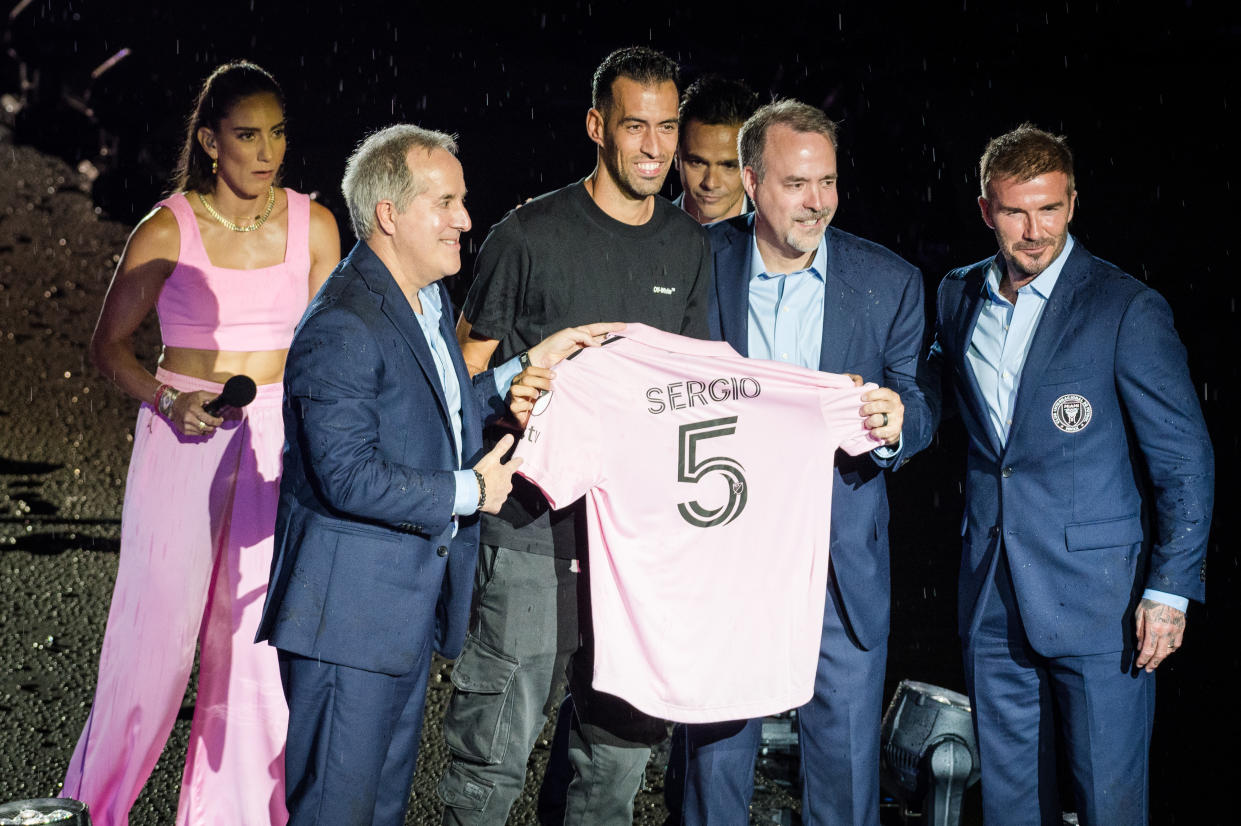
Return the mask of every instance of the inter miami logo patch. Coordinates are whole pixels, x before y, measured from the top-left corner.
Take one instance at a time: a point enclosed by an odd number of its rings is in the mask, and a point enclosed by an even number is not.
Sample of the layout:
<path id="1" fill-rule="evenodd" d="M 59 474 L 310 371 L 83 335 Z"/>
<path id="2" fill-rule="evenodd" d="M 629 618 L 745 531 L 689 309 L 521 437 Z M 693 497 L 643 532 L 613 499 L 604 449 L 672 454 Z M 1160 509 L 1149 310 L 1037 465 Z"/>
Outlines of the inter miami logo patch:
<path id="1" fill-rule="evenodd" d="M 1092 417 L 1092 407 L 1089 401 L 1081 395 L 1075 394 L 1065 394 L 1056 399 L 1051 408 L 1051 417 L 1055 426 L 1062 431 L 1068 433 L 1075 433 L 1080 431 L 1088 425 Z"/>

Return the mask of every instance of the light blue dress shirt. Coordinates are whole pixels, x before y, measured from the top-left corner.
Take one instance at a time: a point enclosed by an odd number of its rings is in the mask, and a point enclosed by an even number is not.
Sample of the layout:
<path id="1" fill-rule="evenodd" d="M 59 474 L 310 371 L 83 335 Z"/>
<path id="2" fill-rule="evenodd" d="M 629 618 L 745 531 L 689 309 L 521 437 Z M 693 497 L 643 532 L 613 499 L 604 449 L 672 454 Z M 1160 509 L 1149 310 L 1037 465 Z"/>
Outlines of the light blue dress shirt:
<path id="1" fill-rule="evenodd" d="M 1003 273 L 996 260 L 988 267 L 984 282 L 984 300 L 970 342 L 967 357 L 987 408 L 992 427 L 998 437 L 1001 447 L 1005 446 L 1012 421 L 1012 413 L 1021 376 L 1034 334 L 1052 292 L 1074 243 L 1071 236 L 1060 255 L 1038 276 L 1018 290 L 1016 304 L 1011 304 L 1000 295 L 999 286 Z"/>
<path id="2" fill-rule="evenodd" d="M 990 423 L 1002 447 L 1006 445 L 1012 423 L 1013 409 L 1028 353 L 1040 320 L 1075 243 L 1071 235 L 1062 252 L 1041 274 L 1017 290 L 1016 304 L 1009 303 L 999 292 L 1000 281 L 1004 274 L 997 259 L 987 268 L 983 288 L 983 301 L 966 356 L 985 403 Z M 1143 596 L 1184 611 L 1189 603 L 1186 598 L 1147 588 Z"/>
<path id="3" fill-rule="evenodd" d="M 458 466 L 463 463 L 462 452 L 461 389 L 455 373 L 449 349 L 439 327 L 443 311 L 438 285 L 433 283 L 418 290 L 422 311 L 415 314 L 431 352 L 440 384 L 447 404 Z M 455 489 L 453 515 L 469 515 L 478 510 L 478 485 L 472 469 L 454 471 Z M 499 395 L 506 395 L 511 382 L 520 370 L 519 359 L 515 357 L 494 370 L 493 375 Z"/>
<path id="4" fill-rule="evenodd" d="M 823 313 L 827 260 L 826 239 L 821 239 L 809 268 L 785 274 L 767 272 L 755 236 L 752 232 L 749 259 L 748 336 L 748 356 L 792 364 L 815 370 L 819 369 L 823 330 Z M 901 444 L 893 446 L 882 445 L 873 450 L 881 459 L 889 459 L 899 454 Z"/>
<path id="5" fill-rule="evenodd" d="M 819 365 L 823 330 L 823 306 L 827 257 L 825 240 L 821 241 L 809 268 L 785 274 L 770 274 L 766 272 L 756 239 L 752 234 L 749 266 L 748 339 L 749 355 L 817 370 Z"/>

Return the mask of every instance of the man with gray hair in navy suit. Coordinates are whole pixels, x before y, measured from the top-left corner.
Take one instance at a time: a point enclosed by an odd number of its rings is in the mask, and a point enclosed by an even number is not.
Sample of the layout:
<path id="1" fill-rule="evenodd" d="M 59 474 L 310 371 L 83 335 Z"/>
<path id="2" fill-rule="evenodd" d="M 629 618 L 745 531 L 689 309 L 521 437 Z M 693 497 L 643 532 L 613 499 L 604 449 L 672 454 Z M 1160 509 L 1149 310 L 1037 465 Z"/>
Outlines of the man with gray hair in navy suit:
<path id="1" fill-rule="evenodd" d="M 293 336 L 284 377 L 285 446 L 271 580 L 257 637 L 276 646 L 290 717 L 285 762 L 290 824 L 403 824 L 416 762 L 431 655 L 457 656 L 464 642 L 477 554 L 479 512 L 496 513 L 507 498 L 519 460 L 503 461 L 511 436 L 484 452 L 482 436 L 484 417 L 502 411 L 500 400 L 523 364 L 546 368 L 614 326 L 572 328 L 545 338 L 525 353 L 471 379 L 453 333 L 451 302 L 441 280 L 460 269 L 460 237 L 471 228 L 464 177 L 453 136 L 411 125 L 394 125 L 369 136 L 349 158 L 343 187 L 358 242 L 313 299 Z"/>

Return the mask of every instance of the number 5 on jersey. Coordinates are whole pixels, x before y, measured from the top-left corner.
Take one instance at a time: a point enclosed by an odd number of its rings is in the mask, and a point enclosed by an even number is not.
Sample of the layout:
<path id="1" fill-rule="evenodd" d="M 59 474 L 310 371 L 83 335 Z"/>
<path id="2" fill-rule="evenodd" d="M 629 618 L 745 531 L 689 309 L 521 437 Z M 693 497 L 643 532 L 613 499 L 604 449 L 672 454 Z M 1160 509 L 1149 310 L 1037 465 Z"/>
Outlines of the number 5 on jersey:
<path id="1" fill-rule="evenodd" d="M 691 525 L 704 528 L 728 524 L 739 516 L 746 504 L 748 491 L 742 465 L 734 459 L 716 456 L 697 460 L 698 443 L 703 440 L 728 436 L 735 433 L 738 417 L 734 416 L 683 425 L 679 428 L 678 482 L 696 484 L 711 473 L 724 474 L 728 489 L 728 502 L 715 509 L 705 507 L 697 501 L 684 502 L 677 506 L 681 516 Z"/>

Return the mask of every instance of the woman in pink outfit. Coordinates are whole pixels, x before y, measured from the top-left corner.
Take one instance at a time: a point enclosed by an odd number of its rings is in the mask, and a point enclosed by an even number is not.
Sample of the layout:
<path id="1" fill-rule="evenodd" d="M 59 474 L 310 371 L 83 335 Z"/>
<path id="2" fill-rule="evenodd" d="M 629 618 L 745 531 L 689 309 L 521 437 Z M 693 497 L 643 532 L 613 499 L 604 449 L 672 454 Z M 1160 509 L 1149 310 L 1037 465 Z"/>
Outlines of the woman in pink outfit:
<path id="1" fill-rule="evenodd" d="M 124 500 L 120 562 L 101 655 L 95 701 L 67 772 L 63 794 L 88 803 L 95 826 L 122 825 L 163 749 L 185 693 L 197 641 L 201 646 L 199 686 L 176 823 L 243 826 L 285 824 L 283 751 L 288 720 L 274 648 L 252 643 L 268 581 L 283 442 L 281 382 L 288 345 L 305 305 L 339 260 L 339 235 L 331 214 L 304 195 L 276 186 L 286 148 L 283 96 L 273 77 L 254 64 L 239 62 L 218 67 L 205 81 L 191 117 L 172 194 L 142 220 L 131 236 L 110 285 L 91 344 L 91 358 L 103 374 L 141 402 Z M 154 375 L 135 358 L 131 335 L 154 307 L 158 312 L 164 349 Z M 211 414 L 204 408 L 230 376 L 249 375 L 259 387 L 252 404 Z"/>

